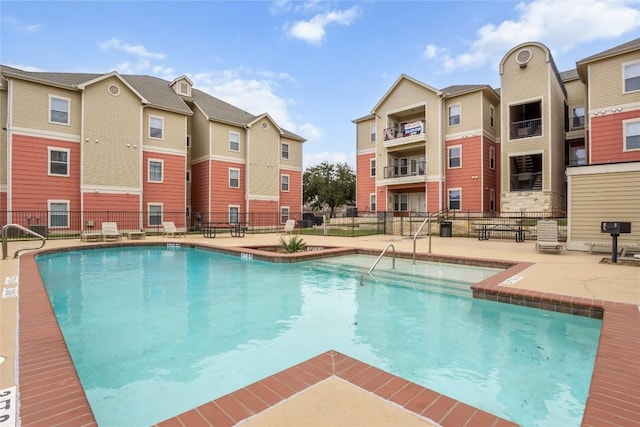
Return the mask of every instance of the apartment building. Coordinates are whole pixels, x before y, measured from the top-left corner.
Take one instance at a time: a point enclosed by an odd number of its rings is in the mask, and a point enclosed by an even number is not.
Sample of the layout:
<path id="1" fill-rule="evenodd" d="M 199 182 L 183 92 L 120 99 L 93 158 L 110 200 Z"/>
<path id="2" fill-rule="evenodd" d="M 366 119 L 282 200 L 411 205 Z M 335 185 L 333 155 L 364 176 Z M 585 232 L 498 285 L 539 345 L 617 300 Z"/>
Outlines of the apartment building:
<path id="1" fill-rule="evenodd" d="M 499 168 L 499 94 L 487 85 L 466 85 L 452 86 L 439 90 L 406 75 L 401 75 L 368 115 L 355 119 L 357 146 L 357 207 L 359 212 L 394 211 L 400 215 L 406 212 L 433 212 L 443 210 L 495 211 L 498 205 L 500 188 L 497 172 Z"/>
<path id="2" fill-rule="evenodd" d="M 486 85 L 462 85 L 436 89 L 405 75 L 400 76 L 369 114 L 353 121 L 356 127 L 357 171 L 357 205 L 360 212 L 387 211 L 421 211 L 436 212 L 444 209 L 469 212 L 559 212 L 584 204 L 589 207 L 590 201 L 571 187 L 571 176 L 586 176 L 596 165 L 606 173 L 614 170 L 627 171 L 628 175 L 617 175 L 616 192 L 603 191 L 621 202 L 598 205 L 602 208 L 620 205 L 608 216 L 630 218 L 621 211 L 640 212 L 638 167 L 640 158 L 640 87 L 640 38 L 579 61 L 576 69 L 559 72 L 549 49 L 539 42 L 524 43 L 510 49 L 499 63 L 501 88 L 497 91 Z M 583 188 L 593 189 L 592 182 Z"/>
<path id="3" fill-rule="evenodd" d="M 4 221 L 12 222 L 11 213 L 19 211 L 47 211 L 50 218 L 42 219 L 50 227 L 83 229 L 87 218 L 77 217 L 71 224 L 69 212 L 136 211 L 141 213 L 136 229 L 160 225 L 165 212 L 184 212 L 184 225 L 191 226 L 191 213 L 198 212 L 200 220 L 207 221 L 212 213 L 225 213 L 229 222 L 243 221 L 251 212 L 276 212 L 287 218 L 289 210 L 300 211 L 302 206 L 302 152 L 303 138 L 282 128 L 267 114 L 255 116 L 194 88 L 189 77 L 181 76 L 171 82 L 151 76 L 137 75 L 31 72 L 2 65 L 0 83 L 0 120 L 3 124 L 0 140 L 0 210 L 9 212 Z"/>

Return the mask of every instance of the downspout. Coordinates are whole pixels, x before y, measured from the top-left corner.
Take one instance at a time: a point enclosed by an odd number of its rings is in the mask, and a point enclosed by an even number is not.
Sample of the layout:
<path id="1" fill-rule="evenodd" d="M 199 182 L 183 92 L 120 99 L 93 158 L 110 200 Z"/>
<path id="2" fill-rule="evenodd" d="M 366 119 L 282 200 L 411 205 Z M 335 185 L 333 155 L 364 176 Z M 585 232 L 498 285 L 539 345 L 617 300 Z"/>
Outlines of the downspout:
<path id="1" fill-rule="evenodd" d="M 207 222 L 212 220 L 210 216 L 211 211 L 212 195 L 212 153 L 212 146 L 213 122 L 209 122 L 209 129 L 208 135 L 209 141 L 208 140 L 207 164 L 208 173 L 207 186 L 208 190 L 207 205 Z"/>
<path id="2" fill-rule="evenodd" d="M 249 179 L 250 173 L 249 169 L 251 164 L 249 160 L 250 158 L 250 138 L 249 127 L 245 125 L 246 145 L 245 168 L 245 181 L 244 179 L 245 187 L 245 223 L 249 223 L 249 202 L 250 204 L 249 195 L 250 184 Z"/>
<path id="3" fill-rule="evenodd" d="M 480 184 L 480 196 L 481 194 L 480 203 L 480 211 L 483 212 L 485 207 L 484 202 L 485 197 L 484 192 L 484 151 L 485 147 L 484 138 L 484 90 L 481 93 L 480 114 L 480 139 L 481 137 L 480 143 L 481 147 L 480 154 L 481 152 L 480 161 L 480 174 L 479 178 Z"/>
<path id="4" fill-rule="evenodd" d="M 447 98 L 445 92 L 438 92 L 438 153 L 439 170 L 438 203 L 438 211 L 442 211 L 443 209 L 445 180 L 444 163 L 444 148 L 445 140 L 443 134 L 443 108 L 444 104 L 443 100 Z"/>
<path id="5" fill-rule="evenodd" d="M 143 102 L 140 109 L 140 117 L 139 138 L 138 148 L 139 150 L 139 187 L 140 191 L 139 202 L 139 224 L 142 226 L 139 228 L 143 229 L 145 224 L 144 211 L 144 196 L 145 198 L 144 189 L 144 178 L 143 174 L 144 168 L 143 149 L 144 135 L 144 108 L 148 105 Z"/>
<path id="6" fill-rule="evenodd" d="M 12 223 L 12 168 L 12 147 L 13 143 L 12 132 L 12 109 L 13 87 L 13 80 L 7 79 L 7 121 L 6 125 L 7 137 L 7 209 L 8 213 L 7 220 L 7 224 Z"/>

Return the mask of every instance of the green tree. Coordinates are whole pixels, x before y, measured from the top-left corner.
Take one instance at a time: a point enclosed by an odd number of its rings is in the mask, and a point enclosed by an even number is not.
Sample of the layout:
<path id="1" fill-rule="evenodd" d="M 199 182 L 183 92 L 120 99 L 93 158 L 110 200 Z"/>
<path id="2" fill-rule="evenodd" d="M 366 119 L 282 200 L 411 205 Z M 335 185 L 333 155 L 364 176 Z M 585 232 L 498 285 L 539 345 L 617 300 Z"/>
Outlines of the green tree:
<path id="1" fill-rule="evenodd" d="M 325 161 L 318 165 L 306 169 L 303 175 L 303 194 L 304 202 L 313 208 L 319 210 L 326 206 L 330 207 L 330 217 L 334 217 L 336 207 L 355 202 L 356 188 L 356 175 L 353 169 L 346 163 L 330 164 Z"/>

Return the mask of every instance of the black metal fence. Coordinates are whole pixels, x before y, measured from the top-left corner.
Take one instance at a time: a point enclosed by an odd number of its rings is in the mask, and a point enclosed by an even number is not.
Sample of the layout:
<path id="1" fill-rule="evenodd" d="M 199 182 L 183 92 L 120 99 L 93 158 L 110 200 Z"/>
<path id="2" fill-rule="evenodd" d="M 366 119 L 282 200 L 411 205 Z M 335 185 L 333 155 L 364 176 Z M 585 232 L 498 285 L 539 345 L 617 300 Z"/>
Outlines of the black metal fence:
<path id="1" fill-rule="evenodd" d="M 282 230 L 287 219 L 296 219 L 295 233 L 307 235 L 326 235 L 352 237 L 381 234 L 396 235 L 412 237 L 420 230 L 420 235 L 439 235 L 443 237 L 486 237 L 494 239 L 514 239 L 519 236 L 524 240 L 536 240 L 535 227 L 539 219 L 553 219 L 557 221 L 559 239 L 566 242 L 567 224 L 565 212 L 478 213 L 454 211 L 433 213 L 423 212 L 382 212 L 358 215 L 355 211 L 350 215 L 332 218 L 316 213 L 290 212 L 288 217 L 282 217 L 279 212 L 254 212 L 231 218 L 228 212 L 193 213 L 190 217 L 183 212 L 124 211 L 0 211 L 0 226 L 12 223 L 28 228 L 49 239 L 66 239 L 79 238 L 83 232 L 99 232 L 103 222 L 116 222 L 119 232 L 143 231 L 148 235 L 161 235 L 163 231 L 162 222 L 171 221 L 179 228 L 194 234 L 200 233 L 202 222 L 223 223 L 242 223 L 248 234 L 273 233 Z M 8 228 L 8 236 L 13 239 L 29 239 L 34 238 L 16 228 Z M 430 222 L 424 222 L 430 216 Z"/>

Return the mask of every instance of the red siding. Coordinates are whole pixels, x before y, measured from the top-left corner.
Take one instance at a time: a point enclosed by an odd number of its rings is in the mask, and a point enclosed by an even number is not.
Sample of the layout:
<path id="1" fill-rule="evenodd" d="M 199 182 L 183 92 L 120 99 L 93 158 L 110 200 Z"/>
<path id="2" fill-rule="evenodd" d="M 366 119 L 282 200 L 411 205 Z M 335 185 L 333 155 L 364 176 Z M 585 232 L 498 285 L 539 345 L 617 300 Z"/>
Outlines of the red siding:
<path id="1" fill-rule="evenodd" d="M 229 205 L 235 205 L 240 206 L 240 212 L 244 214 L 245 202 L 244 198 L 245 190 L 245 164 L 220 161 L 211 161 L 212 178 L 211 193 L 211 212 L 220 213 L 228 212 Z M 229 168 L 239 169 L 240 183 L 239 188 L 229 188 Z"/>
<path id="2" fill-rule="evenodd" d="M 468 211 L 477 212 L 482 210 L 481 201 L 481 191 L 482 187 L 481 172 L 481 164 L 483 157 L 481 150 L 481 136 L 473 137 L 448 141 L 445 143 L 446 181 L 444 199 L 446 208 L 448 205 L 448 189 L 459 188 L 462 190 L 462 197 L 461 210 Z M 448 148 L 456 145 L 462 146 L 461 155 L 462 160 L 460 168 L 448 169 Z"/>
<path id="3" fill-rule="evenodd" d="M 490 212 L 490 190 L 492 187 L 495 191 L 495 211 L 499 211 L 499 181 L 497 173 L 499 169 L 498 163 L 499 159 L 499 145 L 490 140 L 486 139 L 484 140 L 483 161 L 484 165 L 483 170 L 483 177 L 481 185 L 481 190 L 483 193 L 482 212 Z M 494 147 L 495 151 L 495 160 L 494 169 L 490 169 L 490 147 Z"/>
<path id="4" fill-rule="evenodd" d="M 191 169 L 192 173 L 191 177 L 192 181 L 191 192 L 191 208 L 193 214 L 198 213 L 203 214 L 203 221 L 209 221 L 208 217 L 204 217 L 209 210 L 209 202 L 211 186 L 209 182 L 209 161 L 201 162 L 200 163 L 192 164 Z"/>
<path id="5" fill-rule="evenodd" d="M 427 192 L 426 202 L 427 204 L 427 212 L 438 212 L 441 208 L 439 203 L 440 197 L 439 189 L 441 184 L 438 182 L 429 182 L 426 184 Z"/>
<path id="6" fill-rule="evenodd" d="M 591 164 L 599 164 L 617 162 L 636 161 L 640 160 L 640 150 L 624 152 L 623 129 L 623 125 L 622 121 L 635 118 L 640 118 L 640 111 L 635 111 L 599 116 L 594 116 L 591 120 Z"/>
<path id="7" fill-rule="evenodd" d="M 289 192 L 284 192 L 280 191 L 279 195 L 280 201 L 280 206 L 289 206 L 291 212 L 300 212 L 302 209 L 302 173 L 297 171 L 281 170 L 281 175 L 289 175 Z"/>
<path id="8" fill-rule="evenodd" d="M 370 194 L 375 192 L 375 177 L 370 177 L 370 160 L 375 158 L 375 153 L 357 156 L 357 192 L 356 196 L 357 204 L 357 208 L 359 212 L 368 212 L 370 209 Z M 383 201 L 384 193 L 378 193 L 377 200 L 377 209 L 380 210 L 384 209 L 381 204 Z"/>
<path id="9" fill-rule="evenodd" d="M 185 212 L 186 194 L 186 181 L 185 160 L 184 156 L 180 156 L 167 154 L 143 152 L 143 210 L 147 210 L 147 203 L 162 203 L 164 212 Z M 148 159 L 163 160 L 163 181 L 160 183 L 149 182 L 148 177 Z"/>
<path id="10" fill-rule="evenodd" d="M 20 135 L 14 135 L 12 141 L 12 174 L 11 178 L 12 190 L 11 210 L 15 211 L 26 210 L 48 210 L 47 200 L 69 200 L 69 210 L 76 211 L 80 210 L 80 144 L 78 143 Z M 60 148 L 69 150 L 69 177 L 48 176 L 49 161 L 48 156 L 48 147 Z"/>

